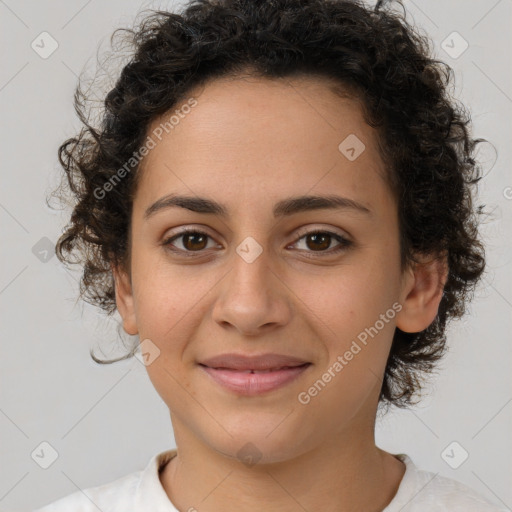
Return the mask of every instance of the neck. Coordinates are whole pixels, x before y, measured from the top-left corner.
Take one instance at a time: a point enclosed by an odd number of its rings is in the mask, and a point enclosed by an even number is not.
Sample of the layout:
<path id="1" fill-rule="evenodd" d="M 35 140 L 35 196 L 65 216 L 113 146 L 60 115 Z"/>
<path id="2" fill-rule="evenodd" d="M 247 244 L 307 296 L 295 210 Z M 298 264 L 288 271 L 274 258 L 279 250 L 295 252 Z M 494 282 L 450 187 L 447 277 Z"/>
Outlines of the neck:
<path id="1" fill-rule="evenodd" d="M 172 418 L 178 453 L 166 466 L 160 476 L 163 487 L 173 504 L 180 510 L 199 510 L 203 512 L 217 512 L 232 509 L 234 502 L 241 512 L 269 511 L 292 512 L 307 510 L 317 510 L 343 512 L 362 510 L 369 512 L 380 512 L 390 503 L 397 491 L 405 470 L 405 465 L 395 457 L 375 446 L 372 429 L 369 438 L 359 431 L 357 436 L 346 432 L 339 432 L 334 438 L 285 460 L 250 465 L 241 463 L 238 459 L 222 454 L 201 442 L 177 419 Z"/>

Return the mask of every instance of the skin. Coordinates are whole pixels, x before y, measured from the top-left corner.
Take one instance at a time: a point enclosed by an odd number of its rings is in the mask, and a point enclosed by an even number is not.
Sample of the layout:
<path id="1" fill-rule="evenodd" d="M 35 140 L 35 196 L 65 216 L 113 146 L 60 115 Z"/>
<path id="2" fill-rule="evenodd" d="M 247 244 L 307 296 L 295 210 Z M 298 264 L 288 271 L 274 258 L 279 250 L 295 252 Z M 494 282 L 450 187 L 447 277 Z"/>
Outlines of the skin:
<path id="1" fill-rule="evenodd" d="M 358 101 L 336 95 L 326 80 L 311 77 L 271 81 L 259 78 L 234 77 L 215 80 L 189 94 L 199 102 L 146 156 L 134 202 L 131 223 L 131 268 L 114 268 L 117 306 L 126 332 L 154 342 L 161 354 L 146 368 L 152 383 L 169 408 L 178 454 L 167 464 L 159 477 L 167 494 L 178 510 L 226 511 L 235 503 L 240 511 L 380 511 L 394 498 L 406 467 L 402 462 L 375 445 L 374 431 L 378 397 L 395 327 L 407 332 L 421 332 L 436 318 L 447 268 L 425 257 L 422 264 L 400 272 L 397 205 L 387 184 L 374 130 L 364 122 Z M 261 354 L 269 352 L 298 356 L 313 364 L 294 382 L 261 396 L 241 396 L 218 386 L 198 365 L 198 361 L 226 352 Z M 361 203 L 373 212 L 370 216 L 351 210 L 312 210 L 275 220 L 271 212 L 276 201 L 302 194 L 346 196 Z M 357 335 L 376 322 L 396 302 L 403 307 L 306 406 L 298 402 L 297 395 L 306 390 L 349 348 Z M 177 207 L 161 210 L 145 221 L 144 210 L 168 193 L 202 196 L 224 204 L 231 216 L 200 213 Z M 196 227 L 210 236 L 206 239 L 175 238 L 174 249 L 193 254 L 191 258 L 172 252 L 161 243 L 185 227 Z M 349 134 L 355 134 L 367 146 L 358 158 L 350 162 L 337 147 Z M 315 230 L 334 232 L 354 243 L 335 254 L 339 242 L 331 236 L 324 245 L 304 235 Z M 249 235 L 261 246 L 262 253 L 249 264 L 235 250 Z M 256 465 L 245 464 L 236 453 L 250 441 L 262 456 Z M 149 132 L 161 123 L 155 119 Z"/>

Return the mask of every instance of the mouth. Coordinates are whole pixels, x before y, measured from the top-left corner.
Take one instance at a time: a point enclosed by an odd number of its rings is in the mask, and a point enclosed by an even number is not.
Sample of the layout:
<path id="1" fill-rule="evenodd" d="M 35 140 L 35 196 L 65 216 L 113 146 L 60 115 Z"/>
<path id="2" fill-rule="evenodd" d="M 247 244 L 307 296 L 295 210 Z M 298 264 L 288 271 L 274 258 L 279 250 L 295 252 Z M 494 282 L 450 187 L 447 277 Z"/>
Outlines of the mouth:
<path id="1" fill-rule="evenodd" d="M 276 372 L 280 370 L 284 370 L 303 367 L 311 363 L 304 363 L 303 365 L 291 366 L 276 367 L 274 368 L 261 370 L 255 369 L 240 370 L 232 368 L 214 367 L 214 368 L 203 365 L 205 368 L 209 368 L 217 370 L 224 370 L 241 373 L 250 373 L 255 374 L 255 373 L 259 374 L 264 373 Z"/>
<path id="2" fill-rule="evenodd" d="M 293 382 L 309 368 L 312 364 L 308 362 L 290 366 L 278 366 L 264 369 L 250 368 L 245 369 L 221 367 L 211 367 L 200 363 L 199 366 L 212 380 L 223 388 L 231 392 L 241 395 L 252 396 L 270 392 L 283 387 Z"/>

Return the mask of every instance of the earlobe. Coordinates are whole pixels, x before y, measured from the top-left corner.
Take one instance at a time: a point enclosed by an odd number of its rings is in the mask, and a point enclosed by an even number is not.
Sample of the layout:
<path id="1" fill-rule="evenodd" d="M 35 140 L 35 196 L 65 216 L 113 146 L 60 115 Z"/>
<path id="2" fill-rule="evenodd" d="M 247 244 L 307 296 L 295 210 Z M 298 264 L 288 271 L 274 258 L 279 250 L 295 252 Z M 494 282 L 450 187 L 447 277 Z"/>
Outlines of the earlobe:
<path id="1" fill-rule="evenodd" d="M 404 282 L 402 301 L 402 309 L 396 317 L 397 321 L 396 324 L 399 329 L 405 332 L 413 333 L 422 331 L 429 327 L 436 317 L 446 281 L 448 276 L 448 263 L 445 255 L 436 258 L 431 257 L 415 265 L 414 269 L 409 269 L 407 278 Z"/>
<path id="2" fill-rule="evenodd" d="M 132 335 L 138 334 L 138 330 L 136 322 L 134 303 L 133 295 L 130 277 L 126 271 L 117 267 L 113 266 L 111 267 L 115 285 L 115 291 L 116 305 L 123 321 L 123 328 L 127 334 Z"/>

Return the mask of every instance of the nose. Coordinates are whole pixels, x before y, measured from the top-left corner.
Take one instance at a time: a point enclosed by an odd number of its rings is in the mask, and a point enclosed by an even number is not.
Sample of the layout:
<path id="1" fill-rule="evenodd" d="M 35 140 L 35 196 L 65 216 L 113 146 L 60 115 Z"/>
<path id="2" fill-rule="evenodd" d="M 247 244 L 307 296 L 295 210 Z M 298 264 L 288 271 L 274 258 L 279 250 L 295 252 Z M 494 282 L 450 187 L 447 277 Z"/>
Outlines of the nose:
<path id="1" fill-rule="evenodd" d="M 292 310 L 292 303 L 289 291 L 278 272 L 273 267 L 268 250 L 264 249 L 254 260 L 244 257 L 243 252 L 234 252 L 232 261 L 230 261 L 231 269 L 219 285 L 217 298 L 212 312 L 213 320 L 226 329 L 235 329 L 241 334 L 247 336 L 255 336 L 283 326 L 290 321 Z"/>

